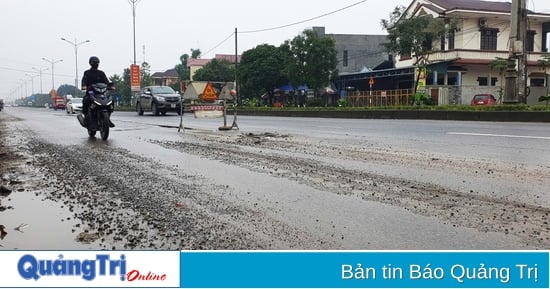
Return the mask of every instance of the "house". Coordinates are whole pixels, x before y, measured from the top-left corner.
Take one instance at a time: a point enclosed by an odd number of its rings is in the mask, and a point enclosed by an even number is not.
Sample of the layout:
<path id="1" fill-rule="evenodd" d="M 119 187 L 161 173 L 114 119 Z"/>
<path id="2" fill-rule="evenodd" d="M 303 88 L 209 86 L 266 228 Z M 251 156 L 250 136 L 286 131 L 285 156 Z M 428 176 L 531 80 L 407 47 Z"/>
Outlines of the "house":
<path id="1" fill-rule="evenodd" d="M 332 38 L 334 40 L 337 53 L 337 57 L 338 61 L 337 66 L 338 71 L 342 74 L 369 71 L 379 68 L 386 63 L 389 57 L 381 43 L 387 42 L 387 35 L 366 35 L 344 34 L 325 34 L 325 27 L 313 27 L 313 29 L 318 35 Z M 389 67 L 393 67 L 391 63 Z"/>
<path id="2" fill-rule="evenodd" d="M 190 72 L 190 80 L 193 81 L 193 77 L 197 70 L 203 67 L 211 61 L 211 59 L 199 59 L 191 58 L 187 60 L 187 65 Z M 235 63 L 235 55 L 227 54 L 215 54 L 215 59 L 219 60 L 223 60 L 227 61 L 231 63 Z M 237 63 L 239 63 L 241 59 L 241 55 L 237 55 Z"/>
<path id="3" fill-rule="evenodd" d="M 193 77 L 197 70 L 201 68 L 211 61 L 210 60 L 212 59 L 205 59 L 191 58 L 187 60 L 187 65 L 190 72 L 190 80 L 193 81 Z"/>
<path id="4" fill-rule="evenodd" d="M 426 15 L 447 19 L 456 23 L 459 29 L 444 39 L 438 39 L 432 43 L 432 52 L 428 58 L 426 85 L 427 92 L 440 104 L 468 104 L 475 93 L 491 93 L 497 97 L 501 95 L 505 80 L 499 69 L 491 69 L 490 63 L 498 58 L 508 58 L 511 50 L 510 41 L 512 3 L 499 1 L 465 0 L 413 0 L 403 13 L 408 17 L 414 17 Z M 527 104 L 538 103 L 537 98 L 547 90 L 546 73 L 537 62 L 550 48 L 550 14 L 536 12 L 527 10 L 527 38 L 524 45 L 527 54 L 526 71 L 526 84 L 532 93 L 527 98 Z M 341 75 L 336 85 L 341 92 L 349 88 L 362 91 L 371 89 L 384 91 L 412 88 L 414 84 L 415 70 L 414 58 L 407 55 L 396 55 L 395 60 L 395 68 Z"/>
<path id="5" fill-rule="evenodd" d="M 154 85 L 165 86 L 169 86 L 173 84 L 178 82 L 179 75 L 175 69 L 170 69 L 163 72 L 156 72 L 151 75 L 152 80 Z"/>
<path id="6" fill-rule="evenodd" d="M 163 72 L 155 72 L 151 77 L 153 81 L 154 85 L 162 85 L 169 86 L 173 84 L 178 82 L 179 76 L 175 69 L 170 69 Z M 188 58 L 187 64 L 190 74 L 191 81 L 193 80 L 193 76 L 197 70 L 203 67 L 211 61 L 211 59 L 206 59 Z M 225 54 L 216 54 L 215 59 L 221 60 L 225 60 L 231 63 L 235 63 L 235 55 Z M 237 61 L 240 62 L 241 56 L 237 54 Z"/>

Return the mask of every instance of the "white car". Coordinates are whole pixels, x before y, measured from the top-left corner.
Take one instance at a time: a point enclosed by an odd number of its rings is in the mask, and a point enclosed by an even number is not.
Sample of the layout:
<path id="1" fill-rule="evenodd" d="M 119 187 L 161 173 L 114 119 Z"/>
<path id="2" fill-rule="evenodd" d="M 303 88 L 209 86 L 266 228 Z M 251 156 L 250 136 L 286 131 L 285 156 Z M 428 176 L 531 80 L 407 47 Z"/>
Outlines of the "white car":
<path id="1" fill-rule="evenodd" d="M 75 114 L 76 111 L 81 111 L 83 106 L 82 101 L 84 99 L 80 98 L 72 98 L 70 99 L 69 99 L 67 104 L 66 106 L 66 110 L 67 114 L 71 114 L 69 113 Z"/>

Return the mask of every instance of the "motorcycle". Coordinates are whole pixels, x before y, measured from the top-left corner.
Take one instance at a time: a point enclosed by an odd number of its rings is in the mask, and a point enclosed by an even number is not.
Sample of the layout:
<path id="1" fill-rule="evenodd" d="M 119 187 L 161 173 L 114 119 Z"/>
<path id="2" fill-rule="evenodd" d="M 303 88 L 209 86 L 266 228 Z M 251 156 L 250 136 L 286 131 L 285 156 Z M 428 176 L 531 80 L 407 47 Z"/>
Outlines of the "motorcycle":
<path id="1" fill-rule="evenodd" d="M 87 119 L 84 119 L 84 117 L 81 113 L 77 117 L 81 125 L 87 129 L 89 137 L 95 137 L 98 130 L 103 141 L 108 139 L 110 127 L 110 115 L 114 110 L 114 104 L 111 95 L 107 92 L 111 87 L 110 85 L 103 83 L 92 84 L 91 89 L 87 92 L 90 97 L 90 104 L 88 110 Z"/>

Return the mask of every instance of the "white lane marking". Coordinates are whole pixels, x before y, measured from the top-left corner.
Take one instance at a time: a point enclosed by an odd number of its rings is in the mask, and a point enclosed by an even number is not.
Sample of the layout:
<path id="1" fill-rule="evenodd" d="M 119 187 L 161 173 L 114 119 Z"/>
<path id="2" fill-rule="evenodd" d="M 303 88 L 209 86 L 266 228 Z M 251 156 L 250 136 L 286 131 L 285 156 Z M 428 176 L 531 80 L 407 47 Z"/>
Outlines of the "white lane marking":
<path id="1" fill-rule="evenodd" d="M 471 133 L 450 132 L 449 132 L 446 134 L 453 135 L 463 135 L 478 136 L 497 137 L 517 138 L 535 139 L 539 139 L 550 140 L 550 137 L 536 136 L 529 136 L 513 135 L 509 135 L 491 134 Z"/>

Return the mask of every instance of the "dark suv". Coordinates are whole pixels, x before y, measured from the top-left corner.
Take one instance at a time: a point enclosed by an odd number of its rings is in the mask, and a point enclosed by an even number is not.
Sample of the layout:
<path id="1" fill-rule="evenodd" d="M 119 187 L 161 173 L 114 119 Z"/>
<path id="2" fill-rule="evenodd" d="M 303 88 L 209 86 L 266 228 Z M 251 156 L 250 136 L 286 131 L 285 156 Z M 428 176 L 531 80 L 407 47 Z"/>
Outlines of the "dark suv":
<path id="1" fill-rule="evenodd" d="M 151 111 L 153 115 L 165 115 L 168 111 L 176 112 L 179 116 L 181 113 L 181 96 L 170 87 L 168 86 L 148 86 L 141 89 L 141 91 L 134 98 L 137 115 L 143 115 L 145 111 Z"/>

